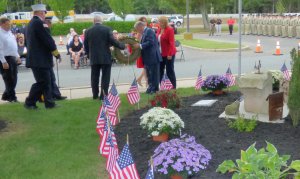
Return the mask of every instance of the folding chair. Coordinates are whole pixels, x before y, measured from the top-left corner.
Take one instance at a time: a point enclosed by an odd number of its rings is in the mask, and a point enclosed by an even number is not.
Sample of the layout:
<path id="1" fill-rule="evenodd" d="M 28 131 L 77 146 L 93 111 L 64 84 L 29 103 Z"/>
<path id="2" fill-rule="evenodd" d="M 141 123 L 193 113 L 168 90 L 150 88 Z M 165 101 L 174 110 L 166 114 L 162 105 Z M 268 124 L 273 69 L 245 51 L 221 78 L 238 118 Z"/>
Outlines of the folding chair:
<path id="1" fill-rule="evenodd" d="M 180 42 L 181 41 L 176 40 L 175 43 L 176 48 L 176 52 L 182 53 L 180 55 L 180 61 L 183 60 L 185 61 L 184 52 L 183 48 Z"/>

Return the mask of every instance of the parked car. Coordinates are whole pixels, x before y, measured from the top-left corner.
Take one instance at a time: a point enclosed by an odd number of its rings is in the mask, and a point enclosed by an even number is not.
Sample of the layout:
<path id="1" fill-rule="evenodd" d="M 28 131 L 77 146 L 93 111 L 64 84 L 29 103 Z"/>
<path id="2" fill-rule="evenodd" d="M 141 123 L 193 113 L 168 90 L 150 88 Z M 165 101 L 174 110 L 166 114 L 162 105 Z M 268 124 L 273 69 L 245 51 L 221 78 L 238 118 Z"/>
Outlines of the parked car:
<path id="1" fill-rule="evenodd" d="M 124 20 L 120 17 L 116 15 L 114 16 L 112 16 L 106 19 L 105 21 L 122 21 Z M 128 14 L 130 15 L 126 15 L 125 20 L 126 21 L 136 21 L 136 17 L 134 15 Z"/>
<path id="2" fill-rule="evenodd" d="M 174 22 L 172 23 L 176 24 L 177 27 L 180 27 L 183 23 L 183 16 L 173 16 L 169 17 L 169 22 Z"/>
<path id="3" fill-rule="evenodd" d="M 89 15 L 91 15 L 95 16 L 96 15 L 100 15 L 98 16 L 106 15 L 102 12 L 94 12 Z"/>
<path id="4" fill-rule="evenodd" d="M 71 23 L 75 21 L 74 17 L 70 16 L 66 16 L 64 19 L 64 23 Z"/>

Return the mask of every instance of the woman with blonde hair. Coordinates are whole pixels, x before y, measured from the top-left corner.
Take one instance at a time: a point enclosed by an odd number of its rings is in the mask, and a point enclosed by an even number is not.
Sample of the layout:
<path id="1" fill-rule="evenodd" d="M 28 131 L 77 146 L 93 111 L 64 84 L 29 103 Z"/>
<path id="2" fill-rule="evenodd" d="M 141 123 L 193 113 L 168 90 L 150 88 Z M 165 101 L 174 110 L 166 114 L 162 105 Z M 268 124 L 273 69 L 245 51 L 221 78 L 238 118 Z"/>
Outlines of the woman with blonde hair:
<path id="1" fill-rule="evenodd" d="M 160 29 L 158 29 L 157 34 L 158 40 L 160 44 L 161 51 L 162 61 L 160 64 L 160 82 L 164 76 L 164 72 L 166 68 L 166 73 L 172 84 L 174 89 L 176 89 L 176 78 L 174 69 L 174 65 L 176 50 L 175 44 L 174 29 L 168 25 L 168 18 L 162 15 L 159 19 Z"/>

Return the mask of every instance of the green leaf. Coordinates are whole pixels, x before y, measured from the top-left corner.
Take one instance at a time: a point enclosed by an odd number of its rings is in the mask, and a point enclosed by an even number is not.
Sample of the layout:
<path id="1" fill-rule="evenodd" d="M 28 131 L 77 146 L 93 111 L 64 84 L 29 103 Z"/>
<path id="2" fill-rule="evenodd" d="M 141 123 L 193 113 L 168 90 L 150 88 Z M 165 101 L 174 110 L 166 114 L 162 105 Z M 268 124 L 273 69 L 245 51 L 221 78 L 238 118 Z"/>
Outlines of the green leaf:
<path id="1" fill-rule="evenodd" d="M 232 177 L 232 179 L 240 179 L 239 174 L 238 173 L 234 173 Z"/>
<path id="2" fill-rule="evenodd" d="M 293 160 L 291 164 L 290 167 L 298 172 L 300 171 L 300 160 L 295 160 L 294 162 Z"/>
<path id="3" fill-rule="evenodd" d="M 294 174 L 294 179 L 300 179 L 300 172 L 298 172 Z"/>
<path id="4" fill-rule="evenodd" d="M 267 146 L 266 150 L 271 153 L 273 154 L 277 154 L 277 150 L 275 146 L 272 144 L 266 141 L 267 145 Z"/>
<path id="5" fill-rule="evenodd" d="M 286 162 L 287 161 L 289 160 L 291 156 L 289 155 L 282 155 L 282 160 Z"/>
<path id="6" fill-rule="evenodd" d="M 247 161 L 248 160 L 248 156 L 246 152 L 242 150 L 241 151 L 241 160 L 243 161 Z"/>
<path id="7" fill-rule="evenodd" d="M 256 154 L 257 153 L 257 149 L 255 147 L 256 143 L 252 144 L 246 151 L 247 155 L 249 156 L 253 154 Z"/>
<path id="8" fill-rule="evenodd" d="M 221 172 L 223 174 L 230 170 L 233 171 L 231 170 L 235 171 L 236 166 L 234 162 L 231 160 L 226 160 L 221 164 L 219 165 L 216 171 L 217 172 Z"/>

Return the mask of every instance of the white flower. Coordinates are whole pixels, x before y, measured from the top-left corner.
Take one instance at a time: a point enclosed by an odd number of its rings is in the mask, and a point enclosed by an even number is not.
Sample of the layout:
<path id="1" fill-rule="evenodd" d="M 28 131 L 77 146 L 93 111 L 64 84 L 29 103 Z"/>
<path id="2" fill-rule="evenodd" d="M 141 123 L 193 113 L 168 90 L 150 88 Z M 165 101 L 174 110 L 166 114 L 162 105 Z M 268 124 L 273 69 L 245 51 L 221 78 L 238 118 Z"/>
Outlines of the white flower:
<path id="1" fill-rule="evenodd" d="M 150 134 L 153 136 L 158 136 L 159 134 L 159 132 L 155 131 L 154 131 Z"/>

